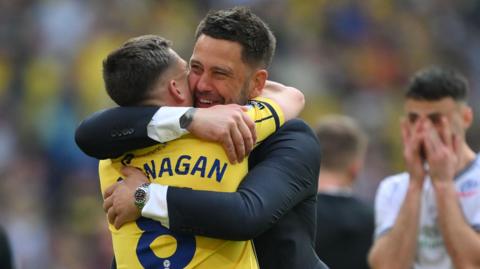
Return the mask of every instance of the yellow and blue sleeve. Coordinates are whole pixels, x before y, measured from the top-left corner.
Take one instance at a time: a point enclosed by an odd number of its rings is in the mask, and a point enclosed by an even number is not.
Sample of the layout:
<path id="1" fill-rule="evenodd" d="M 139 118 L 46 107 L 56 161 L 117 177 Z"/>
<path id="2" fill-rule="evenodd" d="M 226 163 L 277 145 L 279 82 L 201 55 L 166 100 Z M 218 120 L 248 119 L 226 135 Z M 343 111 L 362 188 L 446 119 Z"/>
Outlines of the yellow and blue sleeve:
<path id="1" fill-rule="evenodd" d="M 256 129 L 257 139 L 257 144 L 261 143 L 264 140 L 273 133 L 284 124 L 284 117 L 283 112 L 278 104 L 272 100 L 268 98 L 262 97 L 258 97 L 251 100 L 250 99 L 248 103 L 251 108 L 247 112 L 252 119 L 254 120 Z"/>

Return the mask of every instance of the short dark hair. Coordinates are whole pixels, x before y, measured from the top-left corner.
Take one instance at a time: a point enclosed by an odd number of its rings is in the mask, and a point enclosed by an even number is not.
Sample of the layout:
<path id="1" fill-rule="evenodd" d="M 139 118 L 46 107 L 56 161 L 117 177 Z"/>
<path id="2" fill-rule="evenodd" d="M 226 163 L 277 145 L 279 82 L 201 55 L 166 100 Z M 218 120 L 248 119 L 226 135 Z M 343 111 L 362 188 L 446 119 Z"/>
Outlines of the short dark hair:
<path id="1" fill-rule="evenodd" d="M 198 25 L 195 36 L 196 40 L 203 34 L 218 39 L 222 39 L 237 42 L 242 46 L 242 61 L 255 67 L 267 68 L 271 62 L 275 51 L 276 39 L 266 23 L 248 9 L 244 7 L 234 7 L 234 8 L 216 11 L 210 11 L 202 21 Z"/>
<path id="2" fill-rule="evenodd" d="M 322 168 L 335 171 L 345 171 L 353 161 L 363 157 L 366 151 L 368 140 L 367 136 L 363 130 L 358 125 L 355 120 L 347 116 L 337 115 L 330 115 L 320 119 L 317 125 L 316 132 L 317 137 L 320 141 L 322 158 L 321 162 Z"/>
<path id="3" fill-rule="evenodd" d="M 170 49 L 171 45 L 170 41 L 162 37 L 154 35 L 145 35 L 130 39 L 118 49 L 109 54 L 103 62 L 103 76 L 106 89 L 108 94 L 114 102 L 121 106 L 135 105 L 147 98 L 149 92 L 154 86 L 163 72 L 171 66 L 174 58 Z"/>
<path id="4" fill-rule="evenodd" d="M 436 101 L 444 98 L 449 97 L 457 101 L 466 101 L 468 88 L 467 80 L 460 74 L 452 70 L 436 66 L 432 66 L 421 70 L 415 73 L 415 74 L 410 81 L 405 97 L 408 98 L 417 100 Z"/>

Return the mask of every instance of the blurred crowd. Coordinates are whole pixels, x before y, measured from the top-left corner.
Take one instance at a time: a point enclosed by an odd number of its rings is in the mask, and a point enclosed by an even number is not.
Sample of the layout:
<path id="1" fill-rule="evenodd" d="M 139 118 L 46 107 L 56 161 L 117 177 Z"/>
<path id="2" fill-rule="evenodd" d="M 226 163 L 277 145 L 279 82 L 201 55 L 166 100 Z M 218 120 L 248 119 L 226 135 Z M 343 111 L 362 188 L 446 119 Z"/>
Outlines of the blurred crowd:
<path id="1" fill-rule="evenodd" d="M 365 170 L 355 189 L 355 194 L 371 204 L 379 179 L 402 169 L 399 123 L 403 93 L 408 77 L 420 68 L 434 64 L 452 67 L 467 76 L 471 87 L 470 100 L 477 119 L 468 136 L 475 151 L 480 149 L 480 48 L 480 0 L 363 0 L 170 0 L 144 1 L 110 0 L 99 1 L 89 0 L 0 0 L 0 225 L 5 228 L 12 244 L 16 266 L 20 269 L 108 268 L 112 257 L 111 243 L 101 202 L 96 162 L 77 149 L 73 139 L 76 126 L 82 119 L 96 110 L 113 106 L 105 92 L 101 75 L 101 62 L 108 52 L 119 46 L 128 38 L 144 34 L 159 34 L 173 41 L 175 49 L 186 59 L 190 57 L 196 25 L 208 10 L 246 4 L 268 23 L 278 38 L 277 50 L 269 78 L 303 90 L 307 103 L 302 117 L 314 127 L 318 117 L 330 113 L 342 113 L 356 118 L 369 134 L 370 143 Z"/>

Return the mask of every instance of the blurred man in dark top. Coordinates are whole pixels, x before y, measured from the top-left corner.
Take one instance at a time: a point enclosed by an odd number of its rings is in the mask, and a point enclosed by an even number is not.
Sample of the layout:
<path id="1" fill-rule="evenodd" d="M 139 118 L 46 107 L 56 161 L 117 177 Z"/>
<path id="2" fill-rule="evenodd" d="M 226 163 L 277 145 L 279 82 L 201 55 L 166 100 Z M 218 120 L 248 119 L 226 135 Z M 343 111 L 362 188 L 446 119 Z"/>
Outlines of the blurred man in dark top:
<path id="1" fill-rule="evenodd" d="M 10 248 L 8 239 L 4 230 L 0 227 L 0 267 L 4 269 L 11 269 L 13 268 L 12 261 L 12 257 L 11 250 Z"/>
<path id="2" fill-rule="evenodd" d="M 322 143 L 322 170 L 319 177 L 317 209 L 317 222 L 316 251 L 319 257 L 329 266 L 336 269 L 360 269 L 367 268 L 367 254 L 372 242 L 374 227 L 374 220 L 373 209 L 352 195 L 352 187 L 362 168 L 367 145 L 367 140 L 366 136 L 353 119 L 345 116 L 329 116 L 320 120 L 316 132 L 317 136 Z"/>

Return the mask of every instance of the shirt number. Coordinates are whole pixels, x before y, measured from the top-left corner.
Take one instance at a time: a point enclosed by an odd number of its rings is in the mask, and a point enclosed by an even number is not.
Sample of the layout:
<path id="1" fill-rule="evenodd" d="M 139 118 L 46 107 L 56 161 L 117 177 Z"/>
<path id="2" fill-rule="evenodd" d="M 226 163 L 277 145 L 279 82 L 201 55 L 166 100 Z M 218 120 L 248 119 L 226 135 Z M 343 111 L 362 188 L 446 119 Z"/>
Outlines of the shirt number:
<path id="1" fill-rule="evenodd" d="M 141 265 L 145 268 L 159 268 L 172 269 L 183 268 L 187 266 L 193 258 L 196 247 L 195 239 L 193 235 L 178 234 L 174 233 L 159 223 L 150 219 L 144 218 L 139 218 L 136 223 L 139 228 L 143 231 L 138 243 L 136 253 Z M 169 235 L 176 239 L 177 247 L 175 251 L 170 257 L 159 258 L 153 251 L 150 246 L 155 239 L 163 235 Z"/>

